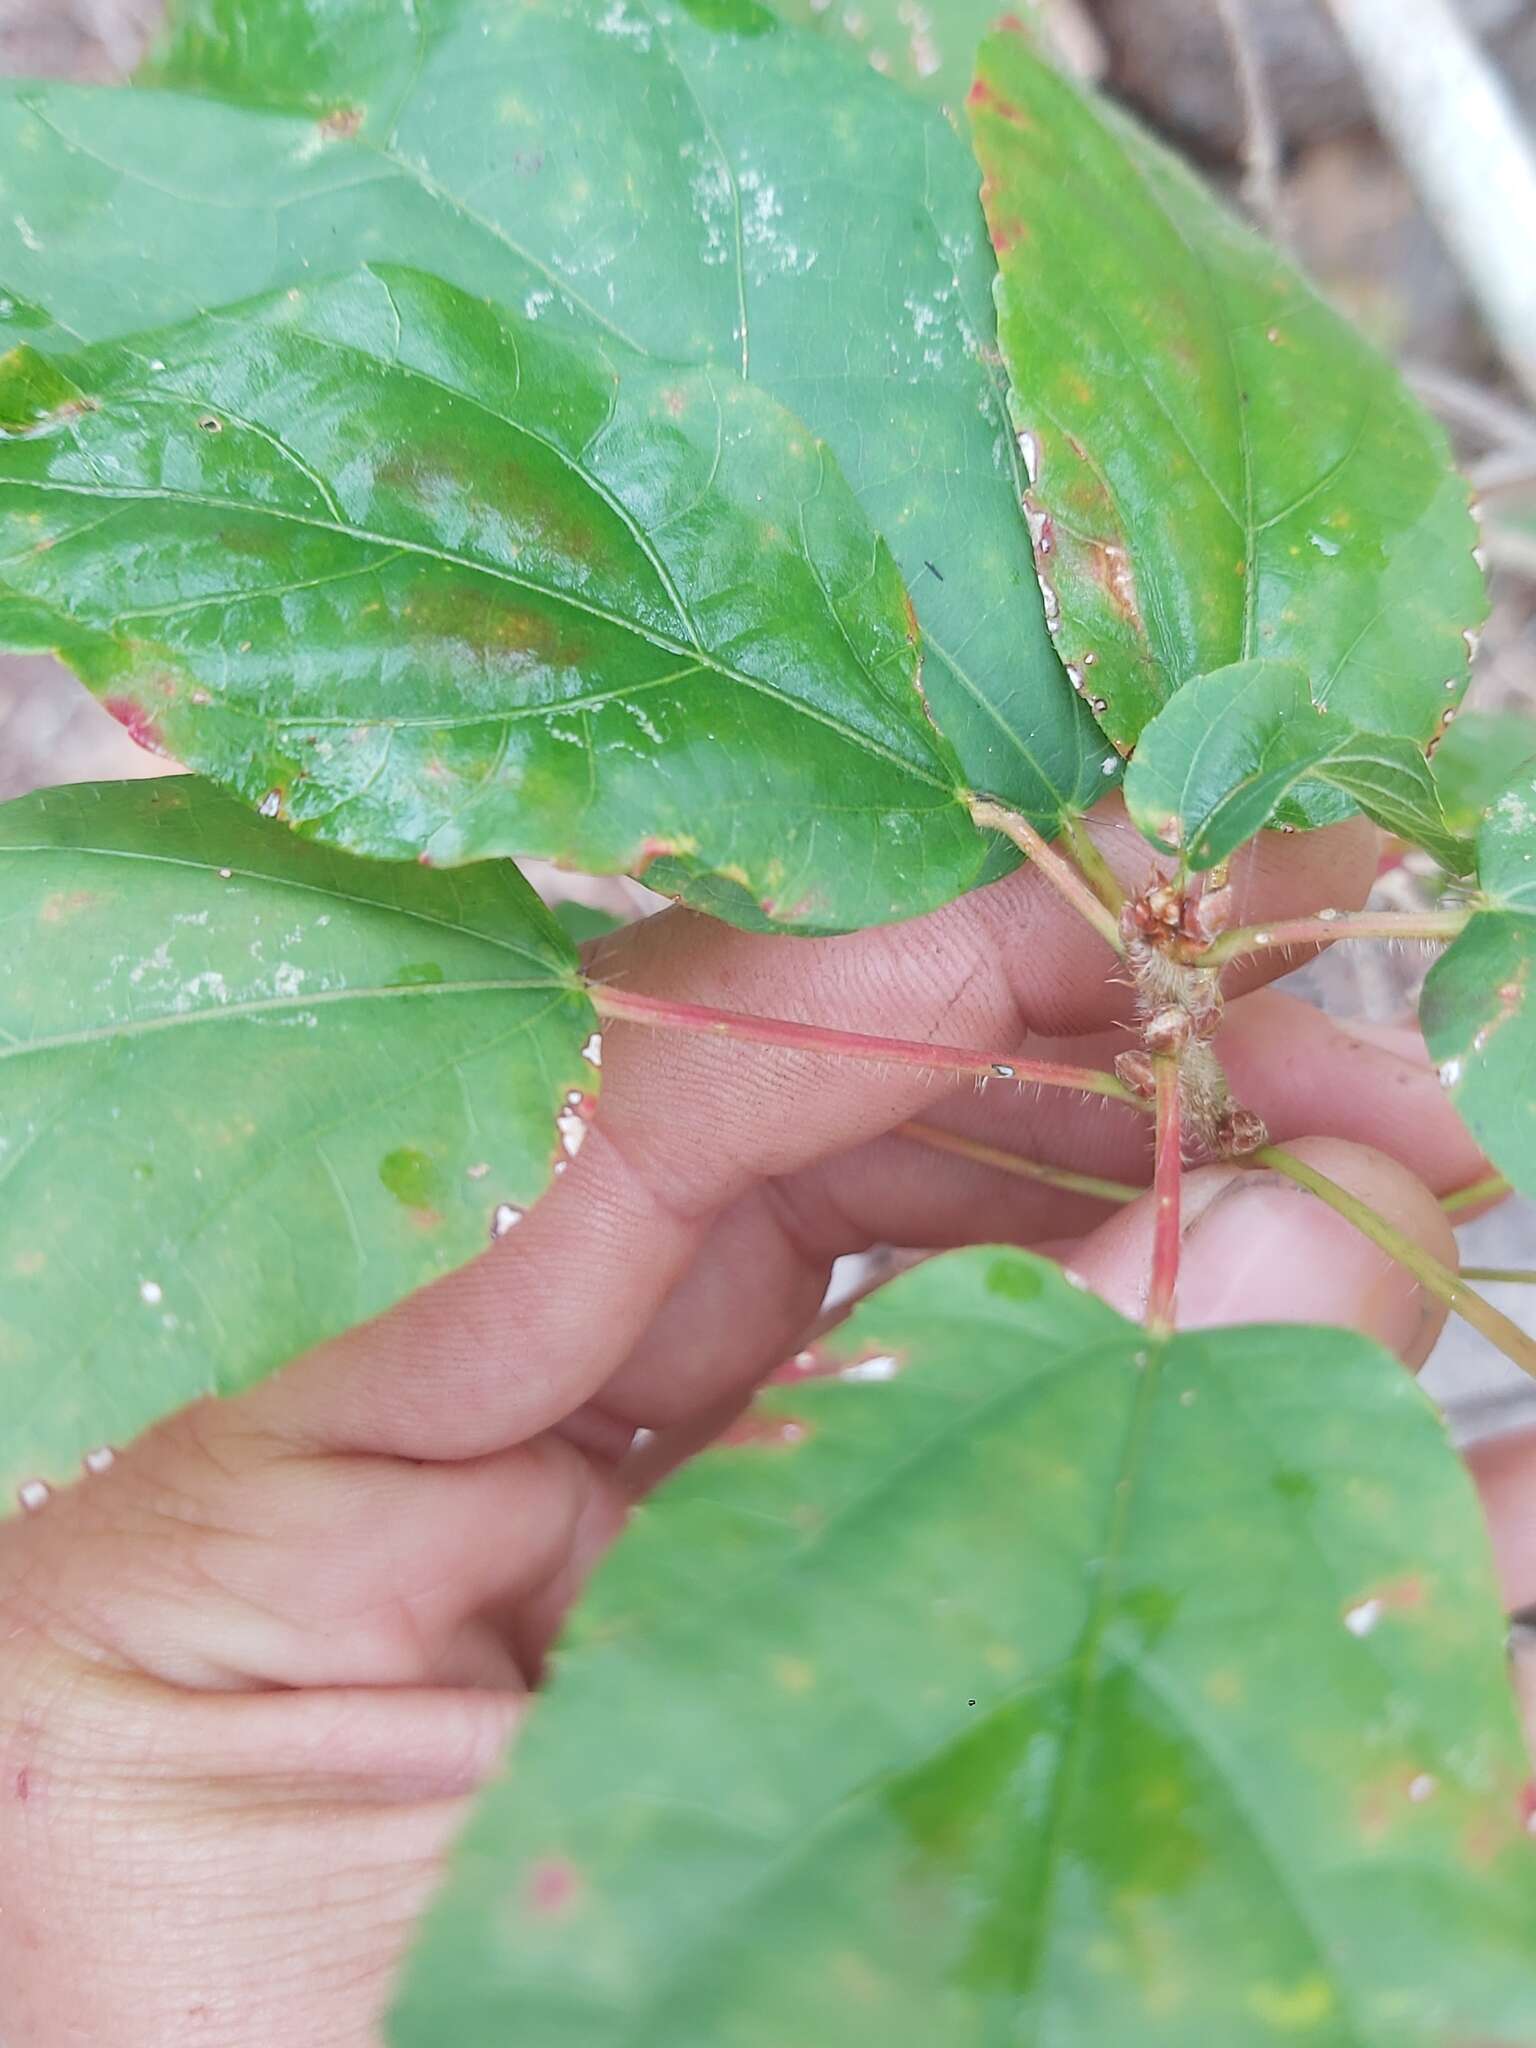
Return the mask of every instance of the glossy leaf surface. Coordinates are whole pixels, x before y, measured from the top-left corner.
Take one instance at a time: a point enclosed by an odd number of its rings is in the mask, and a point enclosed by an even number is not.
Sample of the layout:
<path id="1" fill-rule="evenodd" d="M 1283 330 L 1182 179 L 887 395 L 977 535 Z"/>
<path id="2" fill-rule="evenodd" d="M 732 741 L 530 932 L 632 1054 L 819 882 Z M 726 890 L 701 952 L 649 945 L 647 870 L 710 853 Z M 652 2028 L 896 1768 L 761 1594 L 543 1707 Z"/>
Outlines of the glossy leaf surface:
<path id="1" fill-rule="evenodd" d="M 450 876 L 355 861 L 303 844 L 202 784 L 176 779 L 57 790 L 0 807 L 0 890 L 6 907 L 0 993 L 0 1372 L 6 1391 L 0 1498 L 9 1507 L 23 1482 L 69 1479 L 92 1447 L 119 1443 L 198 1396 L 237 1390 L 486 1249 L 502 1204 L 525 1210 L 545 1190 L 565 1132 L 575 1140 L 598 1083 L 581 1052 L 596 1023 L 567 942 L 514 868 L 505 864 Z"/>
<path id="2" fill-rule="evenodd" d="M 1397 1361 L 1343 1331 L 1262 1329 L 1183 1337 L 1165 1349 L 1029 1255 L 983 1249 L 932 1262 L 875 1297 L 826 1347 L 854 1378 L 775 1391 L 727 1448 L 686 1469 L 638 1518 L 581 1607 L 503 1783 L 480 1807 L 409 1973 L 391 2036 L 397 2047 L 761 2048 L 845 2041 L 922 2048 L 1049 2042 L 1052 2048 L 1262 2048 L 1302 2039 L 1332 2048 L 1415 2048 L 1523 2038 L 1536 2005 L 1536 1860 L 1523 1828 L 1526 1764 L 1504 1673 L 1503 1627 L 1474 1496 L 1435 1416 Z"/>
<path id="3" fill-rule="evenodd" d="M 663 852 L 697 875 L 727 875 L 754 898 L 803 924 L 864 925 L 933 907 L 967 888 L 987 855 L 960 795 L 961 769 L 933 729 L 917 687 L 916 631 L 898 572 L 820 443 L 764 395 L 725 371 L 661 366 L 617 343 L 498 312 L 421 273 L 381 268 L 65 360 L 80 388 L 24 438 L 0 444 L 0 527 L 22 608 L 12 636 L 54 647 L 162 750 L 349 851 L 444 864 L 531 853 L 595 872 L 634 868 Z M 0 380 L 33 382 L 24 354 Z"/>
<path id="4" fill-rule="evenodd" d="M 1445 821 L 1435 780 L 1421 750 L 1408 739 L 1358 732 L 1312 699 L 1304 671 L 1291 664 L 1256 659 L 1192 680 L 1182 688 L 1146 728 L 1126 778 L 1126 802 L 1136 824 L 1153 843 L 1171 851 L 1181 849 L 1188 866 L 1205 870 L 1225 860 L 1267 824 L 1289 795 L 1302 786 L 1339 791 L 1385 829 L 1433 852 L 1442 865 L 1460 874 L 1472 865 L 1471 843 L 1454 835 Z"/>
<path id="5" fill-rule="evenodd" d="M 925 627 L 925 689 L 974 786 L 1019 804 L 1047 828 L 1109 787 L 1103 739 L 1066 687 L 1048 638 L 1018 496 L 1024 483 L 995 348 L 994 270 L 969 150 L 945 119 L 818 35 L 781 24 L 751 0 L 410 0 L 185 0 L 156 74 L 183 91 L 89 92 L 57 86 L 14 88 L 0 128 L 0 155 L 13 202 L 0 212 L 0 281 L 43 301 L 83 338 L 107 339 L 368 259 L 411 263 L 550 325 L 590 324 L 661 358 L 742 369 L 827 439 L 872 522 L 892 545 Z"/>
<path id="6" fill-rule="evenodd" d="M 1033 55 L 1023 35 L 1003 30 L 986 43 L 972 100 L 973 133 L 986 176 L 985 202 L 1000 261 L 1000 336 L 1013 381 L 1015 415 L 1035 470 L 1030 513 L 1061 654 L 1122 751 L 1188 678 L 1260 656 L 1295 662 L 1306 672 L 1314 697 L 1357 727 L 1432 742 L 1467 679 L 1467 635 L 1487 612 L 1465 484 L 1454 474 L 1445 437 L 1386 365 L 1275 253 L 1235 221 L 1188 171 L 1124 115 L 1078 91 Z"/>
<path id="7" fill-rule="evenodd" d="M 1497 1168 L 1526 1193 L 1536 1194 L 1536 888 L 1536 777 L 1528 768 L 1489 808 L 1477 840 L 1479 878 L 1486 906 L 1429 972 L 1421 1003 L 1421 1020 L 1428 1046 L 1460 1114 Z"/>

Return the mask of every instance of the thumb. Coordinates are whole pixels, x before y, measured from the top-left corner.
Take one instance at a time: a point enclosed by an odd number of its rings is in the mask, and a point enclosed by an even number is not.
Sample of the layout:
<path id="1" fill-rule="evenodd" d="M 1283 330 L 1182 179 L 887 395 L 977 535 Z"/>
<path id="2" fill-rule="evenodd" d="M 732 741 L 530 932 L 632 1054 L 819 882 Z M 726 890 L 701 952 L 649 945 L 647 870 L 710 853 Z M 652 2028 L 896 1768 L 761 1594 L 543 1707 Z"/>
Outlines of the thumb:
<path id="1" fill-rule="evenodd" d="M 1222 1164 L 1189 1174 L 1184 1183 L 1183 1244 L 1176 1320 L 1184 1329 L 1261 1322 L 1328 1324 L 1353 1328 L 1396 1352 L 1415 1370 L 1428 1360 L 1448 1313 L 1408 1272 L 1319 1199 L 1277 1174 Z M 1453 1271 L 1459 1256 L 1449 1221 L 1429 1190 L 1401 1164 L 1379 1152 L 1334 1138 L 1302 1139 L 1288 1149 L 1366 1203 Z M 1127 1208 L 1078 1245 L 1070 1256 L 1071 1269 L 1122 1312 L 1140 1318 L 1145 1312 L 1151 1271 L 1155 1205 L 1150 1195 Z"/>

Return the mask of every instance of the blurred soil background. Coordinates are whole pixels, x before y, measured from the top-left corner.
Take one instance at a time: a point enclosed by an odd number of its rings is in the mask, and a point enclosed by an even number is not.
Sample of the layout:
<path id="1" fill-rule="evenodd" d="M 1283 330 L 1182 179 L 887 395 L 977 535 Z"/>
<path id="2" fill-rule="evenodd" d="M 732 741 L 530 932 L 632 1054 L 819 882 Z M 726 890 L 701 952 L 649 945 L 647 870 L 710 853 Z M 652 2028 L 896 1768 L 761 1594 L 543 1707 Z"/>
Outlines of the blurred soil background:
<path id="1" fill-rule="evenodd" d="M 1319 0 L 1037 0 L 1071 62 L 1129 103 L 1239 202 L 1256 198 L 1330 297 L 1398 360 L 1448 426 L 1483 495 L 1495 608 L 1476 666 L 1472 705 L 1536 716 L 1536 420 L 1502 369 L 1459 274 L 1417 201 L 1412 185 L 1374 125 L 1357 75 Z M 0 660 L 0 800 L 60 781 L 163 772 L 164 765 L 140 753 L 71 678 L 46 660 Z M 0 72 L 116 83 L 131 73 L 157 24 L 161 0 L 0 0 Z M 1454 1321 L 1429 1374 L 1462 1435 L 1480 1435 L 1536 1418 L 1536 1387 Z M 1298 977 L 1305 991 L 1339 1013 L 1391 1020 L 1410 1015 L 1424 960 L 1353 947 Z M 1459 9 L 1505 77 L 1530 127 L 1536 131 L 1536 0 L 1459 0 Z M 1469 1264 L 1536 1265 L 1536 1208 L 1513 1203 L 1462 1233 Z M 1261 81 L 1273 115 L 1273 176 L 1256 175 L 1253 100 L 1240 89 L 1241 56 Z M 585 900 L 631 914 L 644 895 L 625 883 L 566 884 Z M 915 36 L 943 36 L 944 0 L 912 0 L 905 13 Z M 1536 1289 L 1489 1288 L 1507 1312 L 1536 1329 Z M 1400 872 L 1383 884 L 1389 896 L 1413 883 Z M 858 33 L 858 7 L 843 10 Z"/>

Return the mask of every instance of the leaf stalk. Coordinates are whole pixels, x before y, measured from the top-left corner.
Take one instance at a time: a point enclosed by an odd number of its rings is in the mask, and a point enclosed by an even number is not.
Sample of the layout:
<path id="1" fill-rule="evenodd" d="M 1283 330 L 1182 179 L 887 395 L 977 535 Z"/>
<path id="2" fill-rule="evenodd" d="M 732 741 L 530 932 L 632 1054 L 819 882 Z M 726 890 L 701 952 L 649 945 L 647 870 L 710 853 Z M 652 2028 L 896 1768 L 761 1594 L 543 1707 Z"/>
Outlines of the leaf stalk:
<path id="1" fill-rule="evenodd" d="M 1357 913 L 1323 911 L 1311 916 L 1238 929 L 1223 935 L 1197 956 L 1201 966 L 1218 967 L 1244 955 L 1305 945 L 1327 946 L 1346 940 L 1418 941 L 1438 944 L 1455 939 L 1464 930 L 1473 912 L 1469 906 L 1450 910 L 1410 913 L 1365 911 Z"/>
<path id="2" fill-rule="evenodd" d="M 998 831 L 1025 853 L 1062 897 L 1095 930 L 1118 955 L 1124 952 L 1117 915 L 1104 904 L 1076 866 L 1050 844 L 1024 816 L 988 799 L 974 798 L 971 803 L 971 816 L 980 829 Z"/>
<path id="3" fill-rule="evenodd" d="M 1125 1206 L 1143 1197 L 1147 1189 L 1038 1162 L 937 1127 L 916 1123 L 900 1126 L 897 1135 L 937 1152 L 944 1153 L 1018 1178 L 1113 1205 Z"/>
<path id="4" fill-rule="evenodd" d="M 981 1080 L 1000 1080 L 1099 1096 L 1132 1104 L 1136 1098 L 1114 1075 L 1097 1070 L 939 1044 L 927 1044 L 749 1015 L 593 984 L 587 990 L 593 1005 L 605 1019 L 693 1035 L 710 1036 L 814 1055 L 921 1069 Z"/>
<path id="5" fill-rule="evenodd" d="M 1536 1342 L 1454 1273 L 1352 1193 L 1281 1147 L 1269 1146 L 1254 1154 L 1252 1164 L 1274 1171 L 1316 1196 L 1414 1275 L 1423 1287 L 1475 1328 L 1525 1372 L 1536 1378 Z"/>

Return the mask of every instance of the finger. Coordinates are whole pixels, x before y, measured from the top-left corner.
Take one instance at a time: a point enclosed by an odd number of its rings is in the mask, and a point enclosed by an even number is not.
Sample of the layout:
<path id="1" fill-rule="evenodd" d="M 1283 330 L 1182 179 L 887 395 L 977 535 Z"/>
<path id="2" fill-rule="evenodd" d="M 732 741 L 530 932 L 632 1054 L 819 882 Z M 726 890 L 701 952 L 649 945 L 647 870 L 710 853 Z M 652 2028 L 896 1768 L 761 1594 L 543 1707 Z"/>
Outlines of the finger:
<path id="1" fill-rule="evenodd" d="M 1536 1429 L 1528 1429 L 1472 1446 L 1466 1458 L 1482 1498 L 1492 1539 L 1499 1579 L 1507 1609 L 1517 1611 L 1536 1605 Z"/>
<path id="2" fill-rule="evenodd" d="M 1208 1167 L 1186 1177 L 1178 1321 L 1185 1329 L 1264 1322 L 1334 1324 L 1362 1331 L 1418 1367 L 1428 1357 L 1443 1324 L 1444 1311 L 1414 1280 L 1334 1211 L 1281 1177 L 1234 1165 Z M 1292 1149 L 1365 1200 L 1436 1257 L 1454 1262 L 1456 1244 L 1441 1209 L 1421 1183 L 1394 1160 L 1343 1141 L 1316 1138 L 1300 1140 Z M 1152 1264 L 1154 1207 L 1150 1194 L 1078 1240 L 1052 1248 L 1088 1286 L 1136 1321 L 1145 1316 Z M 686 1420 L 679 1417 L 627 1468 L 631 1486 L 641 1492 L 717 1436 L 742 1406 L 747 1389 L 722 1390 L 719 1406 Z M 1536 1585 L 1536 1514 L 1526 1524 L 1532 1582 Z M 1532 1435 L 1530 1469 L 1536 1478 L 1536 1436 Z M 665 1400 L 659 1380 L 650 1398 Z"/>
<path id="3" fill-rule="evenodd" d="M 882 1243 L 938 1250 L 985 1240 L 1032 1245 L 1090 1232 L 1106 1219 L 1106 1205 L 1008 1175 L 994 1166 L 919 1148 L 911 1139 L 893 1134 L 754 1191 L 727 1214 L 600 1397 L 603 1412 L 630 1427 L 671 1428 L 705 1405 L 745 1392 L 798 1346 L 836 1258 Z M 1239 1097 L 1260 1111 L 1279 1142 L 1306 1135 L 1342 1139 L 1393 1155 L 1438 1193 L 1470 1183 L 1481 1169 L 1478 1152 L 1448 1103 L 1417 1036 L 1341 1024 L 1293 998 L 1265 991 L 1233 1005 L 1219 1046 Z M 990 1089 L 946 1094 L 922 1119 L 997 1147 L 1143 1186 L 1151 1179 L 1151 1129 L 1145 1115 L 1118 1107 Z"/>
<path id="4" fill-rule="evenodd" d="M 762 1179 L 793 1173 L 877 1135 L 933 1102 L 932 1079 L 786 1052 L 618 1029 L 609 1032 L 603 1112 L 577 1169 L 490 1258 L 311 1360 L 261 1401 L 270 1424 L 337 1448 L 433 1457 L 475 1456 L 546 1429 L 586 1402 L 621 1363 L 704 1241 L 713 1218 Z M 1027 1029 L 1085 1029 L 1123 1010 L 1128 992 L 1106 984 L 1107 949 L 1028 871 L 914 925 L 827 942 L 762 938 L 675 913 L 619 935 L 599 950 L 595 966 L 609 977 L 679 997 L 923 1039 L 938 1036 L 1011 1049 Z M 1309 837 L 1259 843 L 1235 863 L 1238 895 L 1256 915 L 1278 917 L 1365 882 L 1375 838 L 1352 826 Z"/>
<path id="5" fill-rule="evenodd" d="M 446 1466 L 355 1456 L 302 1457 L 245 1424 L 243 1404 L 203 1405 L 152 1432 L 86 1484 L 56 1498 L 48 1514 L 4 1532 L 28 1554 L 19 1606 L 68 1623 L 94 1657 L 192 1691 L 419 1685 L 516 1691 L 532 1676 L 510 1647 L 506 1616 L 539 1603 L 619 1525 L 621 1498 L 609 1475 L 569 1444 L 550 1436 L 482 1460 Z"/>
<path id="6" fill-rule="evenodd" d="M 1345 1138 L 1398 1158 L 1440 1195 L 1470 1185 L 1489 1168 L 1448 1099 L 1417 1030 L 1335 1019 L 1278 990 L 1261 990 L 1229 1006 L 1217 1048 L 1235 1098 L 1259 1113 L 1279 1143 L 1310 1133 Z M 1149 1178 L 1147 1120 L 1069 1096 L 1048 1097 L 990 1088 L 979 1103 L 971 1090 L 954 1091 L 929 1119 L 1002 1147 L 1062 1162 L 1085 1172 L 1132 1182 Z M 1129 1041 L 1114 1033 L 1070 1041 L 1071 1057 L 1106 1068 Z M 1035 1040 L 1027 1050 L 1043 1060 L 1067 1058 L 1068 1042 Z M 1059 1232 L 1078 1227 L 1082 1212 L 1057 1210 Z"/>
<path id="7" fill-rule="evenodd" d="M 1448 1312 L 1417 1280 L 1328 1206 L 1279 1176 L 1234 1165 L 1203 1169 L 1187 1178 L 1177 1317 L 1181 1327 L 1200 1328 L 1249 1323 L 1339 1324 L 1370 1336 L 1417 1368 L 1429 1357 Z M 1291 1150 L 1364 1201 L 1438 1260 L 1454 1268 L 1457 1248 L 1448 1220 L 1428 1189 L 1394 1159 L 1336 1139 L 1299 1140 Z M 1113 1218 L 1080 1244 L 1072 1259 L 1073 1270 L 1122 1312 L 1139 1320 L 1145 1315 L 1152 1261 L 1154 1203 L 1149 1196 Z"/>

